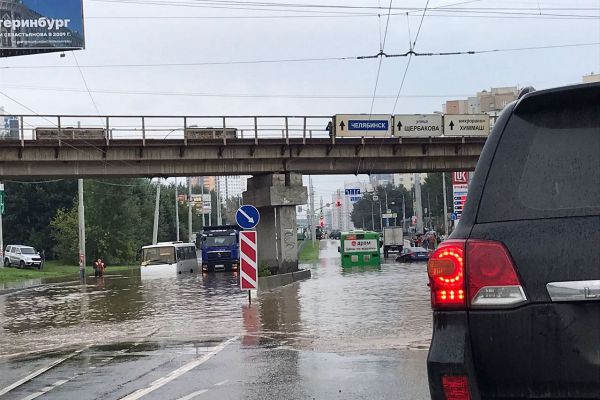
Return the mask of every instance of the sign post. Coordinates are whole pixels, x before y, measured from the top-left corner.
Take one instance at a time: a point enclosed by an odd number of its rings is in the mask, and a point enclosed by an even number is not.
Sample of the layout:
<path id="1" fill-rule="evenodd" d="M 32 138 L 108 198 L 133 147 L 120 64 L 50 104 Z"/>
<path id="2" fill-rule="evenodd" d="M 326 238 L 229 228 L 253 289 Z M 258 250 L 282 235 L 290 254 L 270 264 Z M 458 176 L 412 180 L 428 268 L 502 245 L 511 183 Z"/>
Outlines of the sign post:
<path id="1" fill-rule="evenodd" d="M 444 116 L 444 136 L 487 136 L 490 132 L 490 117 L 487 115 L 477 115 L 473 114 L 461 115 L 448 115 L 450 114 Z"/>
<path id="2" fill-rule="evenodd" d="M 392 115 L 346 114 L 344 115 L 336 115 L 334 118 L 335 125 L 333 130 L 336 137 L 382 137 L 391 136 L 392 132 Z"/>
<path id="3" fill-rule="evenodd" d="M 257 208 L 251 205 L 243 205 L 236 211 L 236 222 L 241 228 L 246 229 L 252 229 L 257 226 L 260 220 L 260 214 Z"/>
<path id="4" fill-rule="evenodd" d="M 453 172 L 452 176 L 453 192 L 453 221 L 458 221 L 460 220 L 467 197 L 468 189 L 469 176 L 468 172 Z"/>
<path id="5" fill-rule="evenodd" d="M 257 245 L 257 233 L 254 229 L 260 221 L 260 214 L 257 208 L 251 205 L 243 205 L 236 211 L 236 223 L 243 229 L 248 229 L 240 232 L 240 289 L 248 291 L 248 300 L 251 305 L 252 290 L 258 290 L 258 268 Z"/>
<path id="6" fill-rule="evenodd" d="M 442 114 L 429 114 L 427 115 L 394 115 L 394 131 L 396 136 L 411 137 L 424 137 L 441 136 L 443 131 Z"/>
<path id="7" fill-rule="evenodd" d="M 248 294 L 249 304 L 251 304 L 251 290 L 258 290 L 258 269 L 257 246 L 257 231 L 240 231 L 240 286 L 241 290 L 248 290 Z"/>

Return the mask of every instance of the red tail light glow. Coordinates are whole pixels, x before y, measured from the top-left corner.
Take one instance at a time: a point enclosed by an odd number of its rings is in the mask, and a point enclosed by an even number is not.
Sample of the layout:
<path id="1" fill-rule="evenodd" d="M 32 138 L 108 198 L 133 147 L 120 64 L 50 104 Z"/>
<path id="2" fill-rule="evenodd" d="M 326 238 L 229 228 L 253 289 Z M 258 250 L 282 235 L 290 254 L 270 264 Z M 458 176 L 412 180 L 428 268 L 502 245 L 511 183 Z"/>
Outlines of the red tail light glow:
<path id="1" fill-rule="evenodd" d="M 468 380 L 467 376 L 461 375 L 442 375 L 442 384 L 444 393 L 446 400 L 469 400 L 471 399 L 468 387 Z"/>
<path id="2" fill-rule="evenodd" d="M 499 242 L 480 240 L 447 240 L 442 243 L 431 256 L 428 265 L 429 285 L 431 289 L 431 303 L 433 309 L 447 309 L 486 308 L 514 306 L 527 301 L 526 297 L 517 274 L 515 266 L 506 247 Z"/>
<path id="3" fill-rule="evenodd" d="M 432 308 L 463 308 L 466 304 L 465 270 L 464 255 L 465 241 L 449 240 L 442 243 L 431 256 L 428 265 L 428 273 L 430 280 L 431 296 Z"/>

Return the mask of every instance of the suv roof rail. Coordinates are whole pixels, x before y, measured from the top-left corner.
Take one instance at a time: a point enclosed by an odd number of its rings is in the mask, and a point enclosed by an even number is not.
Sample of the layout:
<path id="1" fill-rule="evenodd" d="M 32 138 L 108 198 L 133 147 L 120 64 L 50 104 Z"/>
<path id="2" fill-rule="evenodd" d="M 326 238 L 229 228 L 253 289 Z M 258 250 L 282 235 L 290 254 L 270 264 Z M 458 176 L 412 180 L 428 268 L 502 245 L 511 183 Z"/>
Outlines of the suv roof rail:
<path id="1" fill-rule="evenodd" d="M 532 92 L 536 91 L 534 87 L 530 86 L 525 86 L 520 90 L 518 95 L 518 99 L 520 99 L 525 95 Z"/>

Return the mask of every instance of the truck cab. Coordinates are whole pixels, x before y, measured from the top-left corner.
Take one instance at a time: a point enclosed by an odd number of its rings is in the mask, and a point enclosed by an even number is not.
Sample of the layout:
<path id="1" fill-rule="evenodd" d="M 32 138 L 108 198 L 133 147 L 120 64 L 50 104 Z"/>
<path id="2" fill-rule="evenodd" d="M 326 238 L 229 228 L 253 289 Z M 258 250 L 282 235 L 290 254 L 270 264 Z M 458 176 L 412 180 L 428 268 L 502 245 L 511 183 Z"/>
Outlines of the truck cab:
<path id="1" fill-rule="evenodd" d="M 232 225 L 224 225 L 222 226 L 209 226 L 204 228 L 200 235 L 198 235 L 196 240 L 198 248 L 201 250 L 202 258 L 202 272 L 230 271 L 237 271 L 239 267 L 239 227 Z"/>

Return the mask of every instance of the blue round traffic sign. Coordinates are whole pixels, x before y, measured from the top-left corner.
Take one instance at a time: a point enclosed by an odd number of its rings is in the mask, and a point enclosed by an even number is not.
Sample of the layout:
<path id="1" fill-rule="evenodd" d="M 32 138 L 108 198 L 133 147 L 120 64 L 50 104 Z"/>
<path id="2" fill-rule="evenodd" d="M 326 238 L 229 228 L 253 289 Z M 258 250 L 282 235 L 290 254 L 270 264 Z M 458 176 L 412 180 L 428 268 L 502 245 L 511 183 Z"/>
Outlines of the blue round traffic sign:
<path id="1" fill-rule="evenodd" d="M 257 208 L 251 205 L 243 205 L 236 211 L 236 221 L 239 226 L 244 229 L 251 229 L 255 227 L 259 222 L 260 218 L 260 214 Z"/>

